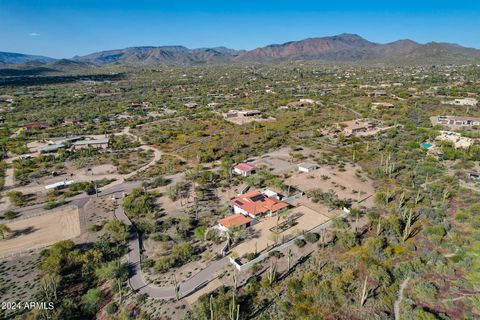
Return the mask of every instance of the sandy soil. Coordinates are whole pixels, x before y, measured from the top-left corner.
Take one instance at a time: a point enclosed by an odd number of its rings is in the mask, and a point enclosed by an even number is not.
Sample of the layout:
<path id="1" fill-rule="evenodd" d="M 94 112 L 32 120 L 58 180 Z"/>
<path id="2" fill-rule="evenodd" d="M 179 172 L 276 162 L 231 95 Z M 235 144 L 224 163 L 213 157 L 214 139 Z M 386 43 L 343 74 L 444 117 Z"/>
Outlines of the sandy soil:
<path id="1" fill-rule="evenodd" d="M 362 203 L 366 206 L 372 205 L 374 190 L 373 182 L 363 171 L 358 177 L 356 174 L 358 170 L 362 169 L 358 166 L 349 165 L 345 167 L 345 171 L 340 171 L 336 168 L 327 166 L 323 166 L 313 172 L 307 173 L 303 173 L 297 172 L 285 181 L 286 185 L 291 185 L 305 192 L 313 189 L 320 188 L 325 192 L 331 189 L 335 191 L 340 198 L 345 199 L 351 199 L 355 201 L 364 200 Z"/>
<path id="2" fill-rule="evenodd" d="M 263 219 L 258 223 L 249 228 L 254 235 L 251 239 L 243 242 L 231 250 L 239 256 L 255 251 L 255 243 L 257 247 L 257 252 L 261 252 L 269 246 L 274 245 L 273 232 L 270 231 L 271 228 L 276 226 L 277 218 L 274 216 L 270 217 L 267 217 Z M 301 216 L 296 220 L 297 224 L 289 229 L 279 234 L 279 241 L 284 236 L 292 235 L 304 230 L 307 231 L 331 219 L 325 214 L 323 214 L 305 206 L 300 206 L 290 210 L 290 216 L 297 214 L 301 214 Z M 285 220 L 280 218 L 279 224 Z"/>
<path id="3" fill-rule="evenodd" d="M 19 234 L 12 238 L 0 241 L 0 256 L 8 255 L 14 253 L 26 250 L 30 250 L 44 247 L 52 244 L 58 241 L 74 238 L 80 234 L 79 214 L 77 209 L 68 206 L 54 212 L 12 222 L 7 224 L 10 228 Z"/>

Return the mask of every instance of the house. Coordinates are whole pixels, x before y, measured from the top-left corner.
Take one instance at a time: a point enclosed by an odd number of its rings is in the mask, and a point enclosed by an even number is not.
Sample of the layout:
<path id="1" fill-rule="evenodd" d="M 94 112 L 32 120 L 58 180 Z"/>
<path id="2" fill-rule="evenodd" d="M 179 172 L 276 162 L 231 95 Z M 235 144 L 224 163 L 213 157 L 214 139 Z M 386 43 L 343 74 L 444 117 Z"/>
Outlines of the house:
<path id="1" fill-rule="evenodd" d="M 261 111 L 257 110 L 231 110 L 226 113 L 224 113 L 222 117 L 227 118 L 246 117 L 251 117 L 261 115 Z"/>
<path id="2" fill-rule="evenodd" d="M 461 106 L 476 106 L 478 102 L 475 98 L 458 98 L 453 100 L 447 101 L 441 101 L 442 104 L 456 105 Z"/>
<path id="3" fill-rule="evenodd" d="M 337 124 L 337 126 L 342 132 L 347 137 L 372 130 L 375 127 L 369 122 L 370 121 L 357 119 L 357 120 L 346 121 L 341 123 Z"/>
<path id="4" fill-rule="evenodd" d="M 316 164 L 310 163 L 302 163 L 298 165 L 298 169 L 300 172 L 304 172 L 306 173 L 314 171 L 319 168 L 318 167 Z"/>
<path id="5" fill-rule="evenodd" d="M 40 129 L 44 129 L 49 127 L 49 124 L 46 122 L 32 122 L 34 123 L 29 123 L 24 125 L 25 129 L 30 130 L 35 128 Z"/>
<path id="6" fill-rule="evenodd" d="M 233 171 L 234 173 L 245 177 L 248 176 L 249 176 L 255 172 L 257 168 L 254 166 L 250 164 L 246 163 L 239 163 L 233 167 Z"/>
<path id="7" fill-rule="evenodd" d="M 65 145 L 61 143 L 59 144 L 52 144 L 44 147 L 40 149 L 41 154 L 42 153 L 46 153 L 55 152 L 62 148 L 66 147 L 65 146 Z"/>
<path id="8" fill-rule="evenodd" d="M 185 107 L 190 109 L 195 108 L 199 105 L 196 103 L 188 103 L 184 104 L 184 108 Z"/>
<path id="9" fill-rule="evenodd" d="M 220 230 L 225 232 L 231 229 L 232 228 L 246 228 L 250 226 L 254 220 L 250 217 L 242 214 L 235 214 L 218 220 L 218 225 Z"/>
<path id="10" fill-rule="evenodd" d="M 371 109 L 374 110 L 387 109 L 394 108 L 394 104 L 386 102 L 373 102 L 371 105 Z"/>
<path id="11" fill-rule="evenodd" d="M 260 216 L 267 215 L 271 215 L 276 212 L 289 207 L 289 204 L 274 198 L 269 197 L 266 195 L 258 191 L 254 191 L 238 196 L 229 201 L 229 202 L 233 207 L 235 214 L 242 214 L 250 217 L 254 219 Z"/>
<path id="12" fill-rule="evenodd" d="M 476 172 L 470 172 L 469 175 L 469 177 L 476 180 L 480 180 L 480 173 Z"/>
<path id="13" fill-rule="evenodd" d="M 93 140 L 85 140 L 75 141 L 71 143 L 72 149 L 80 149 L 89 148 L 104 149 L 108 148 L 109 139 L 103 139 L 95 140 L 91 139 Z"/>
<path id="14" fill-rule="evenodd" d="M 131 107 L 134 108 L 141 108 L 141 107 L 145 106 L 144 102 L 139 100 L 137 100 L 132 102 L 131 103 Z"/>
<path id="15" fill-rule="evenodd" d="M 375 91 L 368 92 L 367 95 L 369 97 L 382 97 L 387 95 L 386 91 L 384 90 L 373 90 Z"/>
<path id="16" fill-rule="evenodd" d="M 66 187 L 74 183 L 74 181 L 72 180 L 66 180 L 58 182 L 48 185 L 45 186 L 45 189 L 49 190 L 52 189 L 56 190 L 57 189 L 61 189 Z"/>
<path id="17" fill-rule="evenodd" d="M 432 123 L 432 125 L 436 125 L 438 124 L 453 128 L 469 127 L 474 126 L 479 126 L 480 124 L 480 118 L 471 117 L 451 116 L 438 116 L 436 117 L 431 117 L 430 119 Z"/>
<path id="18" fill-rule="evenodd" d="M 83 119 L 79 118 L 75 118 L 77 119 L 65 120 L 64 123 L 66 125 L 80 126 L 84 124 Z"/>
<path id="19" fill-rule="evenodd" d="M 457 148 L 469 148 L 474 142 L 473 138 L 463 137 L 460 133 L 449 131 L 440 131 L 440 135 L 435 139 L 443 141 L 449 141 L 453 143 L 456 149 Z"/>

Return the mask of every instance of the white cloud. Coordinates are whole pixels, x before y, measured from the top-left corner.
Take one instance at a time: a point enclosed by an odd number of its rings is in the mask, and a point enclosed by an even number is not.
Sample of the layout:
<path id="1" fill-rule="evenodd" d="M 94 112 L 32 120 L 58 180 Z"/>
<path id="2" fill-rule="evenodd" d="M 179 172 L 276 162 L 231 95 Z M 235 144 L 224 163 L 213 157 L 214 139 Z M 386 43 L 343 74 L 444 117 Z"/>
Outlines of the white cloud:
<path id="1" fill-rule="evenodd" d="M 40 34 L 35 32 L 31 32 L 33 33 L 29 33 L 29 36 L 36 37 L 36 36 L 40 36 Z"/>

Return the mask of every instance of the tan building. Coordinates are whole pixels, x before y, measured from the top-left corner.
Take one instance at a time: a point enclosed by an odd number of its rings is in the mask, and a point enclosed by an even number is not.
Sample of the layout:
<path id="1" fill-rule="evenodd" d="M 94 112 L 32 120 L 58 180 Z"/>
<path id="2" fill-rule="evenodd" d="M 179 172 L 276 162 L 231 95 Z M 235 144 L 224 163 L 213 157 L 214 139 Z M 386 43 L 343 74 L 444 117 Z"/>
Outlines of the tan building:
<path id="1" fill-rule="evenodd" d="M 354 135 L 372 130 L 375 127 L 369 121 L 365 120 L 357 119 L 359 120 L 355 120 L 347 121 L 337 124 L 337 128 L 340 129 L 343 134 L 348 137 Z"/>

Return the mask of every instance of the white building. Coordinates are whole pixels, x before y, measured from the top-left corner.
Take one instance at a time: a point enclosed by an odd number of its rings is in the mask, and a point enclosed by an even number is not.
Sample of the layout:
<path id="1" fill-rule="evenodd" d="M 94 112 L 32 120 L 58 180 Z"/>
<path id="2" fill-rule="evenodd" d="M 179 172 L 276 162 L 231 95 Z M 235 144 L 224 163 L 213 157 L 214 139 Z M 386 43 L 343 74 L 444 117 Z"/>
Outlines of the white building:
<path id="1" fill-rule="evenodd" d="M 304 172 L 306 173 L 314 171 L 318 169 L 318 165 L 311 163 L 302 163 L 298 165 L 298 169 L 300 172 Z"/>
<path id="2" fill-rule="evenodd" d="M 476 106 L 478 102 L 475 98 L 458 98 L 453 100 L 447 101 L 442 101 L 442 104 L 456 105 L 461 106 Z"/>

